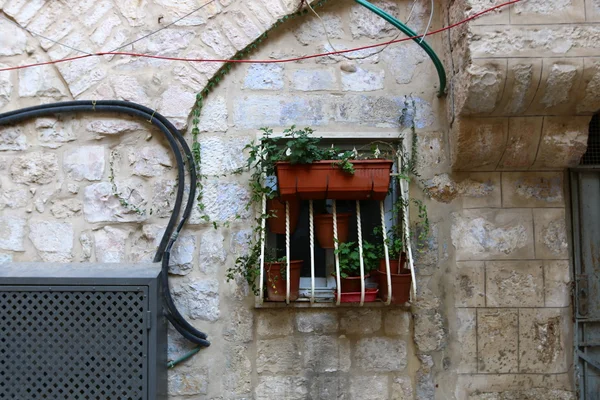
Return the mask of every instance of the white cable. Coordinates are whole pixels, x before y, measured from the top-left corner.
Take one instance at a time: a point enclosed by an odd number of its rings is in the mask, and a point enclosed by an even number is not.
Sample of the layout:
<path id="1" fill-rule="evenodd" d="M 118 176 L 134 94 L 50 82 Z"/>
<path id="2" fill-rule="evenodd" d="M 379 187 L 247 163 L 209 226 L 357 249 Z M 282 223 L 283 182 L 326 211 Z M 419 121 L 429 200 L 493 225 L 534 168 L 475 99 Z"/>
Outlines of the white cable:
<path id="1" fill-rule="evenodd" d="M 262 199 L 262 210 L 261 221 L 260 244 L 261 249 L 260 256 L 260 262 L 259 285 L 259 304 L 263 305 L 264 295 L 264 272 L 265 250 L 265 238 L 266 220 L 264 217 L 267 211 L 266 212 L 267 203 L 266 194 L 263 194 Z"/>
<path id="2" fill-rule="evenodd" d="M 361 216 L 360 201 L 356 199 L 357 228 L 357 234 L 359 250 L 359 260 L 361 283 L 361 295 L 360 306 L 364 306 L 365 290 L 365 280 L 364 265 L 363 252 L 362 233 Z"/>
<path id="3" fill-rule="evenodd" d="M 431 8 L 429 20 L 426 28 L 425 31 L 420 40 L 420 43 L 422 43 L 427 35 L 431 25 L 433 17 L 434 11 L 434 0 L 431 0 Z"/>
<path id="4" fill-rule="evenodd" d="M 309 200 L 309 236 L 310 240 L 311 262 L 311 295 L 310 300 L 311 304 L 314 303 L 315 289 L 315 268 L 314 245 L 314 219 L 313 200 Z"/>
<path id="5" fill-rule="evenodd" d="M 340 306 L 341 300 L 341 279 L 339 262 L 338 245 L 338 240 L 337 217 L 337 213 L 336 200 L 333 200 L 333 224 L 334 246 L 334 259 L 336 271 L 337 296 L 336 305 Z"/>
<path id="6" fill-rule="evenodd" d="M 392 294 L 391 275 L 390 268 L 389 251 L 387 243 L 387 233 L 386 229 L 385 218 L 384 201 L 380 201 L 380 209 L 382 229 L 383 242 L 385 258 L 387 279 L 388 295 L 386 302 L 386 306 L 387 305 L 391 304 Z"/>

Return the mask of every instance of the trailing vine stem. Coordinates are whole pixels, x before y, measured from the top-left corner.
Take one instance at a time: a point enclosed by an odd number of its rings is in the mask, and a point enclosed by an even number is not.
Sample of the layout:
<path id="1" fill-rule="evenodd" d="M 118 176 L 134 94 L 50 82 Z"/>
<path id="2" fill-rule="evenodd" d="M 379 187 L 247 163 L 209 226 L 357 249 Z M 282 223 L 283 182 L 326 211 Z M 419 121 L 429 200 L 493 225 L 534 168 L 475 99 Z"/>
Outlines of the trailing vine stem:
<path id="1" fill-rule="evenodd" d="M 196 200 L 198 209 L 201 214 L 201 219 L 208 223 L 212 222 L 214 229 L 218 228 L 219 224 L 215 221 L 211 221 L 210 217 L 206 212 L 206 207 L 204 203 L 204 185 L 203 180 L 206 176 L 201 174 L 202 168 L 201 149 L 201 145 L 199 141 L 200 130 L 199 126 L 201 113 L 205 101 L 209 94 L 221 81 L 225 76 L 233 67 L 233 63 L 225 62 L 208 81 L 204 88 L 196 95 L 196 99 L 192 113 L 192 154 L 198 175 L 197 186 L 197 195 Z M 302 9 L 303 2 L 309 0 L 303 0 L 298 11 L 280 18 L 266 31 L 244 48 L 231 57 L 231 60 L 241 59 L 246 57 L 260 45 L 268 36 L 268 34 L 290 19 L 308 14 L 308 9 Z M 321 7 L 329 0 L 322 0 L 313 5 L 317 7 Z M 228 226 L 230 222 L 225 222 L 223 226 Z M 239 215 L 236 215 L 236 219 L 239 219 Z"/>

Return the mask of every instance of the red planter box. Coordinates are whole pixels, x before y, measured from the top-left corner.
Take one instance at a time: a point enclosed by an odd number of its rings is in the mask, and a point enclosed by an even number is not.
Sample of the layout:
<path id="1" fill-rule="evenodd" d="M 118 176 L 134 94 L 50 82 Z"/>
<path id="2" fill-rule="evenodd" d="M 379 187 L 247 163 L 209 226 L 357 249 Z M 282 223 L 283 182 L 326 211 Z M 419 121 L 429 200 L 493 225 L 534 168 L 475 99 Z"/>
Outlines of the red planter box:
<path id="1" fill-rule="evenodd" d="M 355 160 L 350 162 L 354 165 L 355 171 L 354 175 L 347 173 L 335 165 L 336 161 L 320 161 L 310 164 L 298 164 L 292 165 L 287 162 L 276 162 L 276 170 L 280 199 L 285 200 L 297 198 L 308 200 L 328 199 L 343 200 L 384 200 L 388 192 L 390 180 L 390 174 L 393 163 L 391 160 Z"/>
<path id="2" fill-rule="evenodd" d="M 357 292 L 341 293 L 341 303 L 360 303 L 361 293 L 361 291 Z M 378 289 L 365 289 L 365 295 L 364 302 L 372 302 L 376 301 Z M 334 299 L 337 299 L 337 292 L 334 292 L 335 296 Z"/>

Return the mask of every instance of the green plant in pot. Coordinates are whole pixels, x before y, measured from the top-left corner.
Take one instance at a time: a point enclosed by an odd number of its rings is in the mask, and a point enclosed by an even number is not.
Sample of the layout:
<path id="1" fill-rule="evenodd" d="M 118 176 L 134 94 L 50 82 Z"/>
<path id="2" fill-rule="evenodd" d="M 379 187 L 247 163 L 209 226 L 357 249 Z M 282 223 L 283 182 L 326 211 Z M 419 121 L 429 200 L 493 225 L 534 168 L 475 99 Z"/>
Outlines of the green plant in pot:
<path id="1" fill-rule="evenodd" d="M 339 264 L 341 287 L 341 293 L 355 293 L 361 291 L 360 256 L 360 251 L 357 242 L 347 242 L 345 243 L 338 243 L 338 248 L 335 252 L 339 260 Z M 363 264 L 365 277 L 369 276 L 370 272 L 376 269 L 379 258 L 376 246 L 369 242 L 363 240 Z"/>

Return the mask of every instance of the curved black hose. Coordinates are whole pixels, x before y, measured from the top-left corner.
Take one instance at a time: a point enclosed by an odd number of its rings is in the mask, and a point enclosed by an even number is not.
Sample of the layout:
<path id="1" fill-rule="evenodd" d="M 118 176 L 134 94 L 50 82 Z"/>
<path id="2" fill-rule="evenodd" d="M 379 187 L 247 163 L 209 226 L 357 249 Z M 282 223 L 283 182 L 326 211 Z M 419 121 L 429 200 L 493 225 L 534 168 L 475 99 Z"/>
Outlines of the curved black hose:
<path id="1" fill-rule="evenodd" d="M 174 303 L 168 282 L 168 264 L 170 257 L 170 250 L 187 219 L 191 213 L 194 202 L 197 178 L 196 169 L 191 151 L 182 135 L 165 117 L 146 107 L 135 103 L 115 100 L 103 100 L 99 101 L 70 101 L 31 107 L 0 114 L 0 125 L 5 125 L 50 114 L 69 112 L 99 111 L 104 112 L 118 112 L 143 118 L 157 126 L 167 139 L 176 159 L 178 175 L 178 189 L 174 208 L 155 256 L 154 262 L 162 261 L 162 272 L 163 294 L 166 304 L 166 316 L 175 328 L 179 332 L 187 339 L 203 347 L 210 346 L 206 334 L 198 330 L 186 321 L 177 309 Z M 184 166 L 183 157 L 176 143 L 175 137 L 184 151 L 187 158 L 190 176 L 190 191 L 185 209 L 174 233 L 175 223 L 179 215 L 183 198 L 185 179 L 183 170 Z"/>

